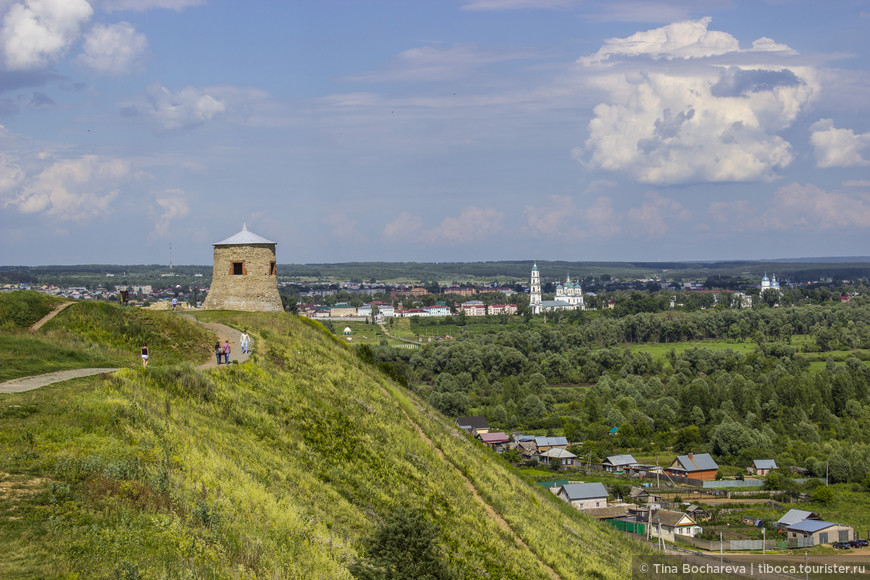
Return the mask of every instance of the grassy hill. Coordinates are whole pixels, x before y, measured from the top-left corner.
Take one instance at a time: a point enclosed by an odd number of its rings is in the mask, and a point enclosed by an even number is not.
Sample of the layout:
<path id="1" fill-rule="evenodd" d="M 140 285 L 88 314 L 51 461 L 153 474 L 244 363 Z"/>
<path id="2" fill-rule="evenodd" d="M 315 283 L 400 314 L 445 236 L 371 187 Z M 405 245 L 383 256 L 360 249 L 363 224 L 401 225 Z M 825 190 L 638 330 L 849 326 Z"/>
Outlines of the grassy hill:
<path id="1" fill-rule="evenodd" d="M 47 372 L 90 367 L 134 367 L 140 365 L 139 350 L 144 343 L 148 343 L 154 355 L 154 363 L 158 365 L 177 364 L 187 360 L 202 361 L 210 354 L 214 338 L 210 333 L 182 318 L 144 309 L 124 308 L 101 302 L 77 302 L 65 309 L 37 332 L 30 332 L 29 328 L 54 308 L 67 301 L 32 291 L 0 294 L 0 381 Z"/>
<path id="2" fill-rule="evenodd" d="M 362 362 L 353 352 L 314 323 L 283 314 L 202 313 L 203 318 L 249 329 L 255 340 L 256 353 L 248 363 L 199 372 L 194 365 L 206 357 L 190 345 L 173 350 L 182 361 L 121 370 L 113 375 L 72 381 L 0 398 L 0 578 L 352 578 L 348 566 L 365 558 L 366 541 L 396 510 L 410 510 L 434 525 L 437 554 L 462 578 L 620 578 L 629 576 L 630 555 L 645 552 L 645 547 L 577 512 L 519 474 L 378 371 Z M 128 334 L 137 328 L 151 338 L 170 341 L 176 334 L 191 345 L 210 343 L 193 323 L 168 312 L 148 313 L 111 307 L 78 310 L 76 305 L 52 320 L 47 335 L 78 337 L 83 348 L 119 353 L 126 350 Z"/>

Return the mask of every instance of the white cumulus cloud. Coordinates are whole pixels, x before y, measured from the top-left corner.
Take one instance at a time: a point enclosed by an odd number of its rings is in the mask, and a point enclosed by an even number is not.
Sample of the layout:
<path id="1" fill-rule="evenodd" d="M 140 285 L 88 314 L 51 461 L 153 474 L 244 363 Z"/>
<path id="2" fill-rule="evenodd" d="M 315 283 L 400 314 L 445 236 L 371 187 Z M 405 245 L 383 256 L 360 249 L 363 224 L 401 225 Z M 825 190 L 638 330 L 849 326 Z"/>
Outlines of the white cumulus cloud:
<path id="1" fill-rule="evenodd" d="M 769 203 L 759 207 L 746 200 L 727 202 L 715 202 L 710 205 L 710 214 L 713 220 L 730 228 L 734 231 L 786 231 L 793 233 L 800 231 L 817 232 L 856 228 L 863 229 L 870 228 L 870 194 L 863 192 L 849 192 L 827 191 L 810 184 L 804 185 L 793 183 L 777 190 Z"/>
<path id="2" fill-rule="evenodd" d="M 817 166 L 821 168 L 866 166 L 870 165 L 870 161 L 865 157 L 865 153 L 870 153 L 870 132 L 862 134 L 856 134 L 852 129 L 841 129 L 835 128 L 832 119 L 822 119 L 811 126 L 811 142 L 814 148 Z"/>
<path id="3" fill-rule="evenodd" d="M 166 190 L 155 196 L 156 205 L 159 210 L 156 221 L 154 230 L 149 237 L 153 238 L 164 238 L 169 235 L 171 222 L 185 217 L 189 214 L 190 210 L 184 190 L 172 188 Z"/>
<path id="4" fill-rule="evenodd" d="M 82 26 L 89 21 L 93 14 L 92 6 L 85 0 L 27 0 L 12 5 L 4 17 L 0 34 L 5 62 L 9 70 L 25 70 L 43 68 L 64 54 L 78 37 Z"/>
<path id="5" fill-rule="evenodd" d="M 783 54 L 794 55 L 792 50 L 767 38 L 757 40 L 751 49 L 741 50 L 736 39 L 727 33 L 707 30 L 711 19 L 706 18 L 637 33 L 624 39 L 610 39 L 595 55 L 578 61 L 590 76 L 589 85 L 605 94 L 607 100 L 595 106 L 585 146 L 574 149 L 575 158 L 593 168 L 625 173 L 642 182 L 656 184 L 770 180 L 777 177 L 777 170 L 790 164 L 793 158 L 790 144 L 776 133 L 790 126 L 819 90 L 814 69 L 777 64 Z"/>
<path id="6" fill-rule="evenodd" d="M 18 186 L 3 192 L 2 202 L 4 207 L 11 207 L 28 214 L 43 213 L 61 220 L 82 220 L 108 212 L 112 201 L 118 196 L 118 187 L 132 177 L 130 163 L 117 159 L 105 159 L 93 154 L 75 159 L 66 159 L 55 161 L 31 177 L 27 177 L 18 180 Z"/>
<path id="7" fill-rule="evenodd" d="M 163 86 L 159 83 L 153 83 L 146 88 L 146 96 L 147 102 L 132 109 L 133 114 L 143 114 L 149 117 L 163 130 L 190 129 L 206 123 L 227 110 L 226 103 L 208 93 L 202 88 L 190 86 L 173 91 Z"/>
<path id="8" fill-rule="evenodd" d="M 394 221 L 385 225 L 382 231 L 382 235 L 385 240 L 393 242 L 402 241 L 416 243 L 446 244 L 451 245 L 472 242 L 486 239 L 501 231 L 504 214 L 497 210 L 490 208 L 480 208 L 471 206 L 462 210 L 459 216 L 454 217 L 448 216 L 437 226 L 430 229 L 425 229 L 423 219 L 404 210 Z"/>
<path id="9" fill-rule="evenodd" d="M 126 22 L 120 22 L 112 25 L 96 25 L 86 34 L 83 45 L 83 52 L 78 56 L 79 61 L 96 72 L 117 75 L 128 73 L 137 63 L 147 48 L 148 43 L 144 34 L 138 33 L 132 25 Z"/>

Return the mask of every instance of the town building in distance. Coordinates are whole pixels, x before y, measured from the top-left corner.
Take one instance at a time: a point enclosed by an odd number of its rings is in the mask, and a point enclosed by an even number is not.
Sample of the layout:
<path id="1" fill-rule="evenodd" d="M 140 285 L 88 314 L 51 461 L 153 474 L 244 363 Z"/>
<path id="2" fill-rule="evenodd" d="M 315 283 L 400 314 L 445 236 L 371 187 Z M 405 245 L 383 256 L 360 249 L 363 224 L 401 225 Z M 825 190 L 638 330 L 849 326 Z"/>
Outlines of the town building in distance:
<path id="1" fill-rule="evenodd" d="M 555 300 L 542 300 L 540 273 L 535 261 L 531 272 L 530 289 L 530 307 L 533 314 L 538 314 L 550 311 L 563 310 L 585 310 L 585 304 L 581 286 L 579 282 L 572 282 L 569 274 L 564 283 L 560 282 L 556 285 Z"/>

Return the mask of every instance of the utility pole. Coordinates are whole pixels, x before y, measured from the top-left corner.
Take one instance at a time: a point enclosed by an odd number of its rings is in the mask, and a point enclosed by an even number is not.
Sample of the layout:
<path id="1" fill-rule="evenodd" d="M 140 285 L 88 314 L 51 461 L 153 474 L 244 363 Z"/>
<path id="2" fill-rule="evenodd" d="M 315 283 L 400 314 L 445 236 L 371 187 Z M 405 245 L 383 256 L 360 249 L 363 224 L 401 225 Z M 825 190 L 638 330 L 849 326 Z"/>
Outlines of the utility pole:
<path id="1" fill-rule="evenodd" d="M 720 540 L 720 565 L 724 563 L 724 553 L 723 540 L 723 536 L 722 531 L 719 532 Z"/>

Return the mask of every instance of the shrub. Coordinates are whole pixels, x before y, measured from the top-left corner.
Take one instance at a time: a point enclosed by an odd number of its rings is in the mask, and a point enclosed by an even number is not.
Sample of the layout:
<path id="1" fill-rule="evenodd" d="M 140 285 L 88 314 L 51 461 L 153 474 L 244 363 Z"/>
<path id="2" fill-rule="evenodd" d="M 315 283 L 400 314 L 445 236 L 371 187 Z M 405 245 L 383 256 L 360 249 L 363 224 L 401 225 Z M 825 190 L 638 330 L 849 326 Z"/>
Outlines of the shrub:
<path id="1" fill-rule="evenodd" d="M 814 489 L 811 495 L 812 501 L 823 504 L 828 504 L 834 500 L 834 494 L 830 487 L 821 485 Z"/>
<path id="2" fill-rule="evenodd" d="M 425 580 L 454 579 L 457 575 L 439 555 L 436 542 L 439 532 L 436 525 L 426 520 L 424 515 L 408 508 L 400 507 L 389 513 L 380 524 L 373 537 L 366 542 L 366 561 L 349 565 L 350 572 L 358 578 L 368 580 L 402 578 L 412 578 Z"/>

